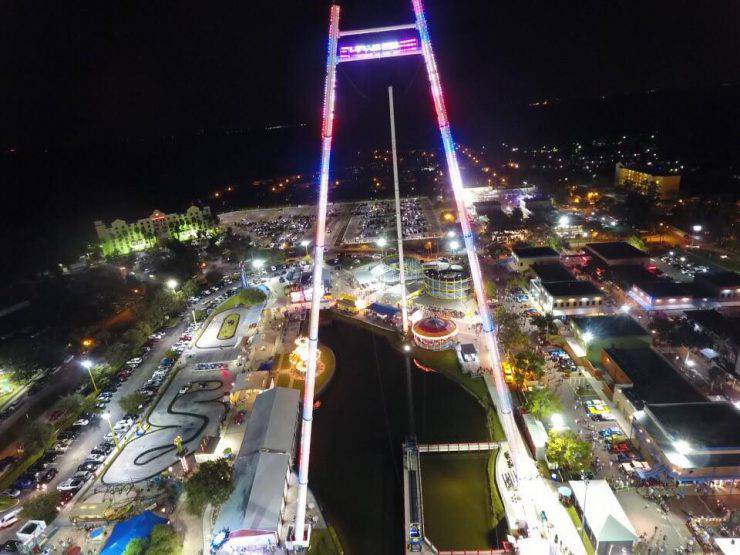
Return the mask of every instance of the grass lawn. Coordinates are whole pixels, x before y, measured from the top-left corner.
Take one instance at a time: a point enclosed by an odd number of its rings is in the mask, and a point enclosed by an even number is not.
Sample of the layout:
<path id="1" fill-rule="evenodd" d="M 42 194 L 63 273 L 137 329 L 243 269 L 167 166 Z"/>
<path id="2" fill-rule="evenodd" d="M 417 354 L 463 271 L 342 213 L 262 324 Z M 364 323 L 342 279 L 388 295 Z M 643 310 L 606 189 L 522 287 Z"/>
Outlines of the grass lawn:
<path id="1" fill-rule="evenodd" d="M 4 511 L 18 504 L 18 500 L 5 496 L 0 496 L 0 512 Z"/>
<path id="2" fill-rule="evenodd" d="M 500 494 L 496 485 L 495 468 L 496 470 L 496 461 L 498 450 L 494 450 L 489 454 L 489 458 L 487 464 L 487 470 L 491 510 L 495 527 L 501 519 L 505 517 L 505 509 Z"/>
<path id="3" fill-rule="evenodd" d="M 249 307 L 265 300 L 266 298 L 265 294 L 256 289 L 243 289 L 226 300 L 214 309 L 212 313 L 212 316 L 233 308 L 242 307 Z"/>
<path id="4" fill-rule="evenodd" d="M 278 386 L 285 387 L 291 387 L 299 390 L 302 394 L 305 381 L 303 377 L 292 371 L 288 354 L 282 354 L 278 359 L 276 365 L 278 376 L 276 382 Z M 319 361 L 324 364 L 324 370 L 316 376 L 315 392 L 315 396 L 320 395 L 323 389 L 329 382 L 333 376 L 336 369 L 336 360 L 333 351 L 324 345 L 319 345 Z"/>
<path id="5" fill-rule="evenodd" d="M 578 530 L 580 531 L 582 524 L 581 520 L 578 515 L 575 508 L 571 506 L 566 509 L 572 521 Z M 592 544 L 590 540 L 585 533 L 580 534 L 586 551 L 588 555 L 595 555 L 595 551 Z"/>
<path id="6" fill-rule="evenodd" d="M 225 318 L 221 324 L 217 337 L 220 340 L 227 340 L 233 338 L 237 330 L 240 319 L 240 315 L 235 313 L 229 315 Z"/>
<path id="7" fill-rule="evenodd" d="M 343 555 L 344 551 L 341 547 L 339 540 L 334 531 L 331 527 L 326 529 L 314 529 L 312 532 L 310 544 L 308 550 L 308 555 Z"/>

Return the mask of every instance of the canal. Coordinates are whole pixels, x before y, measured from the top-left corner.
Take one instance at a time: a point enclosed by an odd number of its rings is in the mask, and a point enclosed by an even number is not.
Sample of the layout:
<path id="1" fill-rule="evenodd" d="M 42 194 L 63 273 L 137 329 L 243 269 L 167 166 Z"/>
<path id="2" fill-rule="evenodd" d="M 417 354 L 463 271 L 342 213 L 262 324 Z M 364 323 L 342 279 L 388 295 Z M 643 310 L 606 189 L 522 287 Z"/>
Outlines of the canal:
<path id="1" fill-rule="evenodd" d="M 335 351 L 337 370 L 333 380 L 321 397 L 321 404 L 315 414 L 310 483 L 330 522 L 335 528 L 347 554 L 396 554 L 403 550 L 402 442 L 408 435 L 412 419 L 419 443 L 485 441 L 489 439 L 485 412 L 474 397 L 442 374 L 423 371 L 411 365 L 411 389 L 414 402 L 413 419 L 409 418 L 405 357 L 393 348 L 386 338 L 356 325 L 334 320 L 321 326 L 321 341 Z M 422 474 L 428 537 L 441 548 L 488 548 L 496 545 L 496 532 L 493 528 L 489 507 L 490 498 L 486 472 L 487 454 L 441 455 L 422 456 Z"/>

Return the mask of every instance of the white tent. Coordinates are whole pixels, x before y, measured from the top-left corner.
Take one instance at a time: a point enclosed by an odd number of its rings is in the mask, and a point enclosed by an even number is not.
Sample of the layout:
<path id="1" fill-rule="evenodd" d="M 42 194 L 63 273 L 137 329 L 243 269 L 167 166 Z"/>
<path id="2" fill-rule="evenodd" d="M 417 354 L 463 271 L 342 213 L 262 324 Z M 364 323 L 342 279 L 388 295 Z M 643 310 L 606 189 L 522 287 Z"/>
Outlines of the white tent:
<path id="1" fill-rule="evenodd" d="M 605 480 L 584 480 L 582 481 L 570 481 L 569 483 L 588 532 L 594 544 L 597 553 L 602 554 L 620 553 L 624 552 L 631 553 L 632 547 L 638 536 L 622 507 L 608 484 Z"/>

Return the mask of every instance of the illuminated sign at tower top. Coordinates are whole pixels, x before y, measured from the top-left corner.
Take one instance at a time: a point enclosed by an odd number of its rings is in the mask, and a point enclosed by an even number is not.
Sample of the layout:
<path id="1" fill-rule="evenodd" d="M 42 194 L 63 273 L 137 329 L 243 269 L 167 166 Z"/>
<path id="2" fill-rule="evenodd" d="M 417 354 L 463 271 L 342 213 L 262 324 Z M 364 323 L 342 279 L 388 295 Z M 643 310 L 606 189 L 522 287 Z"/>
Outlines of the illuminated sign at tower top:
<path id="1" fill-rule="evenodd" d="M 417 37 L 409 37 L 407 38 L 386 40 L 381 42 L 352 44 L 352 45 L 341 45 L 338 50 L 338 61 L 342 62 L 364 60 L 409 55 L 421 54 L 420 42 Z"/>

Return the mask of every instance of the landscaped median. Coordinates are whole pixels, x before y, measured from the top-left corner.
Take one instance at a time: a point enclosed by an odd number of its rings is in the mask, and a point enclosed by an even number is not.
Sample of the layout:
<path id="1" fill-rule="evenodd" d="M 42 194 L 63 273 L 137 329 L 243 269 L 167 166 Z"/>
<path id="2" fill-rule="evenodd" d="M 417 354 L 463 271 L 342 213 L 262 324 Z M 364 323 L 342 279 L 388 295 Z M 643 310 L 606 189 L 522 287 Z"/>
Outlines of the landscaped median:
<path id="1" fill-rule="evenodd" d="M 236 333 L 241 318 L 238 313 L 232 313 L 225 318 L 222 322 L 219 330 L 216 337 L 220 340 L 225 340 L 232 339 Z"/>

